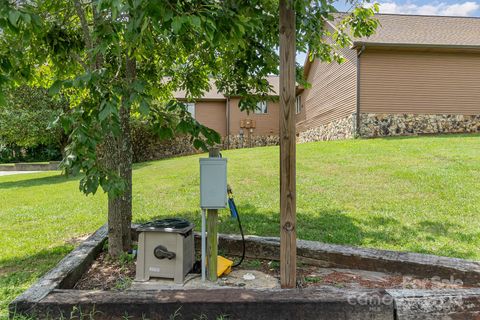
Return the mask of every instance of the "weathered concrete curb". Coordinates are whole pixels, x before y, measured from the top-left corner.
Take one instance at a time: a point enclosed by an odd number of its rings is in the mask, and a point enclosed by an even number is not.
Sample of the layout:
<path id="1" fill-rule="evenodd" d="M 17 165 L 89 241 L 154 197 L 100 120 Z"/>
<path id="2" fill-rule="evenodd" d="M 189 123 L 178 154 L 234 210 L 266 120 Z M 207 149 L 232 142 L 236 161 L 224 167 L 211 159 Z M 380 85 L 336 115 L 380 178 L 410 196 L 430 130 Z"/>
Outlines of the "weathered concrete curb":
<path id="1" fill-rule="evenodd" d="M 59 170 L 59 162 L 52 162 L 54 161 L 47 163 L 43 164 L 37 163 L 38 164 L 32 163 L 16 163 L 13 165 L 0 165 L 0 171 L 48 171 Z"/>
<path id="2" fill-rule="evenodd" d="M 396 320 L 421 320 L 454 319 L 480 319 L 480 288 L 472 289 L 455 289 L 429 290 L 407 289 L 387 289 L 386 292 L 392 295 L 395 307 Z"/>
<path id="3" fill-rule="evenodd" d="M 480 287 L 480 263 L 475 261 L 424 254 L 365 248 L 341 245 L 329 244 L 313 241 L 297 240 L 297 255 L 300 261 L 307 263 L 324 267 L 331 267 L 395 273 L 406 275 L 413 275 L 430 279 L 436 277 L 443 279 L 452 279 L 460 280 L 466 285 Z M 246 257 L 265 259 L 278 260 L 280 249 L 280 238 L 270 237 L 246 236 Z M 221 234 L 219 238 L 219 248 L 225 253 L 235 255 L 241 255 L 242 251 L 241 237 L 237 235 L 227 235 Z M 196 233 L 196 239 L 199 244 L 198 235 Z"/>
<path id="4" fill-rule="evenodd" d="M 103 244 L 107 236 L 107 226 L 104 225 L 60 261 L 52 270 L 47 273 L 9 305 L 10 314 L 22 313 L 26 312 L 28 314 L 31 309 L 55 289 L 64 288 L 72 288 L 81 276 L 88 268 L 92 262 L 100 252 Z"/>
<path id="5" fill-rule="evenodd" d="M 155 319 L 166 319 L 180 313 L 183 319 L 193 319 L 203 316 L 214 319 L 221 315 L 228 315 L 230 319 L 377 319 L 385 320 L 424 319 L 478 319 L 480 315 L 480 288 L 469 289 L 429 290 L 340 289 L 329 287 L 283 290 L 251 290 L 236 288 L 214 289 L 199 289 L 123 292 L 70 290 L 99 252 L 107 236 L 107 227 L 103 226 L 24 293 L 15 299 L 9 306 L 10 315 L 21 314 L 40 319 L 48 317 L 54 319 L 71 316 L 90 315 L 97 319 L 123 319 L 127 313 L 129 319 L 140 319 L 144 316 Z M 414 275 L 417 269 L 421 272 L 433 271 L 429 276 L 441 276 L 438 272 L 449 270 L 465 273 L 475 280 L 474 272 L 479 265 L 472 261 L 415 254 L 398 253 L 391 251 L 358 248 L 298 240 L 299 257 L 320 265 L 392 272 L 393 267 Z M 247 254 L 252 257 L 274 259 L 278 258 L 279 243 L 277 238 L 251 237 L 247 238 Z M 241 250 L 240 236 L 220 235 L 220 248 L 232 254 L 239 254 Z"/>
<path id="6" fill-rule="evenodd" d="M 306 290 L 291 289 L 287 290 L 250 290 L 233 288 L 231 289 L 203 289 L 183 290 L 112 292 L 90 291 L 56 290 L 37 305 L 36 310 L 37 314 L 48 314 L 55 318 L 70 314 L 73 305 L 82 310 L 83 314 L 88 314 L 94 311 L 96 315 L 95 319 L 123 319 L 127 314 L 129 319 L 173 319 L 175 314 L 181 319 L 216 319 L 223 315 L 231 319 L 281 320 L 300 319 L 314 319 L 325 320 L 340 319 L 363 320 L 393 320 L 393 304 L 377 304 L 376 301 L 391 300 L 384 290 L 345 290 L 329 288 Z M 360 304 L 352 302 L 356 294 L 370 297 L 369 302 Z"/>

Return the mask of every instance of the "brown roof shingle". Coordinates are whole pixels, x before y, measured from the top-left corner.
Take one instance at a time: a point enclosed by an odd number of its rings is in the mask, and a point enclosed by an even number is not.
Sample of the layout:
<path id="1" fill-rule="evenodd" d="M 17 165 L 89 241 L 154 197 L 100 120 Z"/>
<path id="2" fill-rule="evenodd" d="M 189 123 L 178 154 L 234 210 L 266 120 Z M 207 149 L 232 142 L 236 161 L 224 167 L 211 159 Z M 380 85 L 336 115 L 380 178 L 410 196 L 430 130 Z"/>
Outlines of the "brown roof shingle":
<path id="1" fill-rule="evenodd" d="M 412 15 L 390 14 L 377 14 L 376 17 L 379 21 L 380 25 L 375 34 L 368 38 L 354 39 L 354 46 L 365 44 L 389 45 L 422 46 L 475 47 L 480 46 L 480 18 L 468 17 L 428 16 Z"/>
<path id="2" fill-rule="evenodd" d="M 210 90 L 204 93 L 204 95 L 198 99 L 219 100 L 223 100 L 227 98 L 223 93 L 219 92 L 213 80 L 210 80 Z M 272 91 L 270 95 L 274 96 L 278 95 L 279 89 L 279 76 L 272 75 L 267 77 L 267 80 L 272 87 Z M 178 90 L 173 93 L 173 97 L 176 99 L 184 99 L 186 96 L 186 92 L 183 90 Z"/>

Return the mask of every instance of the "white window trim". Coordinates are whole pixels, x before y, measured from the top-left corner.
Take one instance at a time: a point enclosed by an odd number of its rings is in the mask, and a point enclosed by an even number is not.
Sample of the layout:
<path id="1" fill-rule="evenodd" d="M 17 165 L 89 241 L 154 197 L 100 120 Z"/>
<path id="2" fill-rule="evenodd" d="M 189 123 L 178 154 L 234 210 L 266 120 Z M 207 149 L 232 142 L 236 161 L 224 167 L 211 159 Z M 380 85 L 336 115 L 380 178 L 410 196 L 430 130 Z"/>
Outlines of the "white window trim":
<path id="1" fill-rule="evenodd" d="M 302 113 L 301 112 L 303 108 L 301 99 L 301 95 L 298 95 L 296 98 L 296 114 Z"/>
<path id="2" fill-rule="evenodd" d="M 255 114 L 259 115 L 263 115 L 268 114 L 268 105 L 267 101 L 261 101 L 257 102 L 256 108 L 254 112 Z M 264 106 L 264 108 L 261 107 L 262 103 Z M 259 106 L 260 104 L 260 108 Z"/>
<path id="3" fill-rule="evenodd" d="M 187 108 L 187 111 L 191 114 L 192 118 L 196 119 L 195 118 L 196 112 L 196 104 L 193 102 L 189 102 L 185 103 L 185 104 Z"/>

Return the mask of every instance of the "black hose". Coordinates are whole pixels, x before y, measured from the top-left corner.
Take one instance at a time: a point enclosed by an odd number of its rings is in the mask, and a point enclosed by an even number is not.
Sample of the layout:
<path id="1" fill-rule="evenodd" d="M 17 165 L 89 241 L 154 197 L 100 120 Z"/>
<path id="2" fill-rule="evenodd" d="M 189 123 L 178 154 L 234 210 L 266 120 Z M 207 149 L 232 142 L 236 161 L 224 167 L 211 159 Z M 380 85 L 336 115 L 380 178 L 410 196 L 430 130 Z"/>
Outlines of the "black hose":
<path id="1" fill-rule="evenodd" d="M 240 266 L 243 261 L 244 261 L 246 252 L 246 246 L 244 234 L 240 218 L 240 216 L 233 198 L 230 198 L 231 201 L 235 210 L 238 223 L 242 239 L 242 247 L 243 245 L 242 255 L 240 261 L 234 264 L 232 267 L 236 267 Z"/>

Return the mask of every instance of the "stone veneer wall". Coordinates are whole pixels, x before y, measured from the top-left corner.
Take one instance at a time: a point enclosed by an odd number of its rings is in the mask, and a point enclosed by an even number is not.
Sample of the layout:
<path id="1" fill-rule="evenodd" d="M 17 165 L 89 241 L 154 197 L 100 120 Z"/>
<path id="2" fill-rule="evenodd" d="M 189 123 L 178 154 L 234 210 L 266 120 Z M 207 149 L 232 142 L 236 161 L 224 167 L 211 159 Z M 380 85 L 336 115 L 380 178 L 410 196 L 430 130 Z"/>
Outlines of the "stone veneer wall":
<path id="1" fill-rule="evenodd" d="M 331 122 L 327 124 L 314 128 L 299 133 L 297 141 L 301 143 L 306 142 L 319 141 L 336 140 L 354 138 L 354 132 L 355 114 L 350 115 L 350 116 L 337 120 Z"/>
<path id="2" fill-rule="evenodd" d="M 173 157 L 178 156 L 189 155 L 204 152 L 201 150 L 196 150 L 191 143 L 190 138 L 186 136 L 180 137 L 176 137 L 175 139 L 163 141 L 157 138 L 155 135 L 145 134 L 141 135 L 137 134 L 133 136 L 133 148 L 134 162 L 141 162 Z M 251 147 L 277 145 L 279 144 L 279 137 L 275 135 L 263 136 L 251 136 L 251 144 L 249 144 L 246 137 L 241 138 L 239 135 L 230 135 L 230 145 L 229 149 L 234 149 Z M 222 148 L 227 150 L 227 138 L 222 138 Z"/>
<path id="3" fill-rule="evenodd" d="M 249 142 L 247 135 L 242 136 L 238 135 L 229 135 L 229 148 L 234 149 L 250 147 L 268 146 L 279 145 L 279 135 L 272 135 L 262 136 L 252 135 Z M 227 144 L 227 139 L 226 136 L 223 140 L 223 149 L 227 149 L 228 145 Z"/>
<path id="4" fill-rule="evenodd" d="M 360 137 L 366 137 L 393 136 L 406 135 L 448 133 L 471 133 L 480 131 L 480 115 L 462 115 L 440 114 L 433 115 L 421 114 L 380 114 L 364 113 L 360 115 Z"/>

